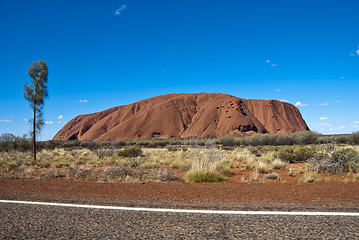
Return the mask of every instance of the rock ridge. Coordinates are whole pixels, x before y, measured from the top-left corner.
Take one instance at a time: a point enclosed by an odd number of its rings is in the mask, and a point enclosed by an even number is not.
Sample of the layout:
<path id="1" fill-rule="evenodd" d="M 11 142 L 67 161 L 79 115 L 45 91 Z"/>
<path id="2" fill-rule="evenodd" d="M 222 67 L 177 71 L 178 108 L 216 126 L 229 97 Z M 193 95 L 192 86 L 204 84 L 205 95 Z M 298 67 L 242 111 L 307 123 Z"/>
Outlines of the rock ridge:
<path id="1" fill-rule="evenodd" d="M 104 111 L 90 114 L 80 115 L 68 122 L 56 135 L 53 140 L 94 140 L 99 141 L 162 138 L 170 138 L 179 137 L 183 138 L 196 137 L 217 137 L 229 134 L 236 136 L 243 136 L 258 133 L 275 133 L 288 134 L 301 131 L 309 130 L 298 109 L 290 103 L 274 100 L 267 100 L 245 99 L 219 93 L 190 93 L 186 94 L 167 94 L 154 97 L 130 104 L 111 108 Z"/>

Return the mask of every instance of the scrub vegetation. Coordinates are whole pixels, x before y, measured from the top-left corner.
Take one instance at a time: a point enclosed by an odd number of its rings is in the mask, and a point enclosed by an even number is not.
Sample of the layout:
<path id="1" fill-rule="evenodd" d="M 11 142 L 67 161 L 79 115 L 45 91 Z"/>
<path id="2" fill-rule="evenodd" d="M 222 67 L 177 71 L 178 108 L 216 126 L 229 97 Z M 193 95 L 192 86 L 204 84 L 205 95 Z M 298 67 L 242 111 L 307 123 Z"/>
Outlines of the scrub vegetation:
<path id="1" fill-rule="evenodd" d="M 336 136 L 323 136 L 310 132 L 303 132 L 298 134 L 284 135 L 259 134 L 247 137 L 235 138 L 228 135 L 220 138 L 196 139 L 160 139 L 141 141 L 106 141 L 102 142 L 84 141 L 55 141 L 37 142 L 38 152 L 36 162 L 32 156 L 32 149 L 31 140 L 25 137 L 17 137 L 11 134 L 4 134 L 0 136 L 0 176 L 11 178 L 40 179 L 61 178 L 66 179 L 111 182 L 117 181 L 126 182 L 147 182 L 152 181 L 165 182 L 176 181 L 199 182 L 211 182 L 232 181 L 237 177 L 242 183 L 275 181 L 284 182 L 294 179 L 297 183 L 309 183 L 322 181 L 332 176 L 343 176 L 352 181 L 358 181 L 359 167 L 359 159 L 358 132 L 350 135 Z"/>

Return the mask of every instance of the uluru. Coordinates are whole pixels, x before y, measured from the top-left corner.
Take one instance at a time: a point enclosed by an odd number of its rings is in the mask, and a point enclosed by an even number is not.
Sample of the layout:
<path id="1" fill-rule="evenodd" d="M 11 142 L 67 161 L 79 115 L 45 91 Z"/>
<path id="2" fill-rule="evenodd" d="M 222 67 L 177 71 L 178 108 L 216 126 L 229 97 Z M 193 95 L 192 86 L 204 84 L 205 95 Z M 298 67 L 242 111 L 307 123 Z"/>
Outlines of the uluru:
<path id="1" fill-rule="evenodd" d="M 68 122 L 55 136 L 53 140 L 93 140 L 97 141 L 114 140 L 146 139 L 157 138 L 219 137 L 228 134 L 235 136 L 244 136 L 259 133 L 276 133 L 287 134 L 309 130 L 298 109 L 291 104 L 276 100 L 265 100 L 245 99 L 221 93 L 192 93 L 188 94 L 169 94 L 154 97 L 130 104 L 111 108 L 104 111 L 90 114 L 80 115 Z"/>

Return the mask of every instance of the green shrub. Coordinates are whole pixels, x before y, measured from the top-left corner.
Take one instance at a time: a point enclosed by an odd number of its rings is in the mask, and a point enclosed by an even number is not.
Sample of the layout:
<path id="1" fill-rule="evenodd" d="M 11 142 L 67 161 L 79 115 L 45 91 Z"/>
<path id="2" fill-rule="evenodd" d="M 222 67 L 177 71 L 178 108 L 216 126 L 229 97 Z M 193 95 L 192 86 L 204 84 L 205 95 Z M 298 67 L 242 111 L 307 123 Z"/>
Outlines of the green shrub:
<path id="1" fill-rule="evenodd" d="M 338 136 L 335 138 L 335 142 L 339 144 L 345 144 L 350 142 L 350 136 L 341 135 L 343 136 Z"/>
<path id="2" fill-rule="evenodd" d="M 293 139 L 292 135 L 282 134 L 278 134 L 277 137 L 277 144 L 275 145 L 293 145 L 294 143 L 294 137 Z"/>
<path id="3" fill-rule="evenodd" d="M 70 150 L 72 150 L 76 148 L 80 147 L 81 142 L 77 140 L 69 140 L 71 141 L 62 142 L 62 146 L 60 147 Z"/>
<path id="4" fill-rule="evenodd" d="M 23 152 L 28 151 L 32 149 L 32 142 L 28 139 L 26 135 L 22 136 L 24 137 L 19 137 L 14 135 L 10 133 L 5 133 L 1 135 L 0 136 L 0 152 L 6 152 L 14 150 Z"/>
<path id="5" fill-rule="evenodd" d="M 299 145 L 307 145 L 317 143 L 319 136 L 317 133 L 309 131 L 302 131 L 304 132 L 293 133 L 292 136 L 294 138 L 294 142 Z"/>
<path id="6" fill-rule="evenodd" d="M 86 148 L 91 150 L 95 150 L 100 148 L 100 142 L 91 141 L 89 140 L 85 140 L 87 141 L 83 141 L 80 143 L 80 147 L 82 148 Z"/>
<path id="7" fill-rule="evenodd" d="M 125 162 L 124 161 L 124 165 L 132 168 L 136 168 L 141 165 L 141 164 L 145 162 L 146 161 L 142 158 L 139 158 L 135 157 L 133 158 L 127 158 Z"/>
<path id="8" fill-rule="evenodd" d="M 142 156 L 142 152 L 141 148 L 137 147 L 130 147 L 123 149 L 118 152 L 118 156 L 123 157 L 135 157 Z"/>
<path id="9" fill-rule="evenodd" d="M 213 171 L 202 169 L 193 169 L 188 171 L 187 171 L 184 176 L 184 179 L 188 182 L 219 182 L 224 181 L 224 176 L 219 173 Z"/>
<path id="10" fill-rule="evenodd" d="M 141 164 L 138 166 L 138 167 L 142 169 L 153 169 L 158 168 L 158 164 L 155 162 L 145 162 Z"/>
<path id="11" fill-rule="evenodd" d="M 220 170 L 233 168 L 234 167 L 234 163 L 231 161 L 227 160 L 223 160 L 219 162 L 216 166 L 216 170 Z"/>
<path id="12" fill-rule="evenodd" d="M 334 138 L 327 136 L 320 136 L 318 139 L 318 143 L 321 144 L 326 144 L 333 143 L 334 139 Z"/>
<path id="13" fill-rule="evenodd" d="M 18 167 L 18 164 L 16 162 L 10 161 L 12 162 L 4 162 L 0 163 L 1 168 L 2 168 L 7 171 L 13 170 L 14 169 Z"/>
<path id="14" fill-rule="evenodd" d="M 222 136 L 217 139 L 218 143 L 222 145 L 223 146 L 233 146 L 238 145 L 238 142 L 237 142 L 235 137 L 229 134 L 225 134 L 227 135 Z"/>
<path id="15" fill-rule="evenodd" d="M 41 160 L 39 161 L 37 161 L 36 164 L 38 167 L 43 168 L 47 168 L 51 166 L 51 163 L 49 161 Z"/>
<path id="16" fill-rule="evenodd" d="M 355 144 L 359 144 L 359 131 L 355 132 L 353 132 L 350 137 L 351 138 L 351 142 Z"/>
<path id="17" fill-rule="evenodd" d="M 277 153 L 274 155 L 280 159 L 287 162 L 293 163 L 295 160 L 294 148 L 292 147 L 286 146 L 288 147 L 283 147 L 279 149 Z"/>
<path id="18" fill-rule="evenodd" d="M 180 146 L 172 145 L 167 145 L 166 147 L 169 152 L 174 152 L 182 150 L 181 149 L 181 147 Z"/>
<path id="19" fill-rule="evenodd" d="M 303 162 L 307 160 L 315 155 L 315 150 L 311 148 L 304 146 L 300 146 L 299 148 L 294 151 L 295 159 L 296 162 Z"/>
<path id="20" fill-rule="evenodd" d="M 114 154 L 114 150 L 112 149 L 97 149 L 95 152 L 98 157 L 102 159 L 103 158 L 108 157 L 112 157 Z"/>
<path id="21" fill-rule="evenodd" d="M 220 170 L 220 174 L 221 174 L 227 177 L 232 175 L 232 173 L 230 169 L 231 168 L 224 168 Z"/>
<path id="22" fill-rule="evenodd" d="M 355 173 L 359 172 L 359 153 L 356 151 L 350 148 L 346 149 L 344 149 L 337 151 L 335 151 L 332 155 L 332 157 L 336 162 L 341 163 L 344 172 L 349 172 L 351 171 Z"/>
<path id="23" fill-rule="evenodd" d="M 261 150 L 261 146 L 256 146 L 252 147 L 249 147 L 249 149 L 250 153 L 255 155 L 256 157 L 260 157 L 262 154 Z"/>
<path id="24" fill-rule="evenodd" d="M 180 160 L 175 160 L 170 163 L 170 167 L 174 169 L 178 169 L 187 170 L 191 168 L 191 163 L 190 161 Z"/>

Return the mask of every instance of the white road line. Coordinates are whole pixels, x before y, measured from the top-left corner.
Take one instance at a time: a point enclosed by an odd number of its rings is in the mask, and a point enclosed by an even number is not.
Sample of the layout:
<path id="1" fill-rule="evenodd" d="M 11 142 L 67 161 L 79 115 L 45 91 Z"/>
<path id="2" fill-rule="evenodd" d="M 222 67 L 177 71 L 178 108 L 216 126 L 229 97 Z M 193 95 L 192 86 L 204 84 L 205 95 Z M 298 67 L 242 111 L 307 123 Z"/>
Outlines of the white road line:
<path id="1" fill-rule="evenodd" d="M 61 203 L 41 202 L 22 201 L 8 200 L 0 200 L 0 203 L 26 204 L 35 205 L 55 206 L 66 207 L 98 209 L 116 210 L 133 211 L 160 212 L 177 213 L 187 213 L 210 214 L 221 214 L 244 215 L 285 215 L 308 216 L 354 216 L 359 217 L 359 213 L 351 212 L 299 212 L 277 211 L 237 211 L 215 210 L 199 210 L 177 209 L 153 208 L 141 208 L 129 207 L 107 206 L 92 205 L 72 204 Z"/>

